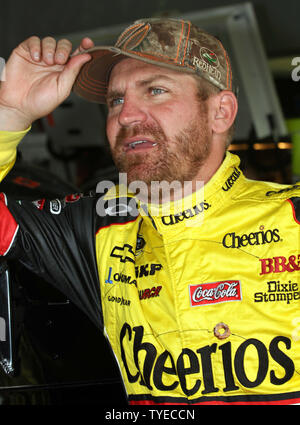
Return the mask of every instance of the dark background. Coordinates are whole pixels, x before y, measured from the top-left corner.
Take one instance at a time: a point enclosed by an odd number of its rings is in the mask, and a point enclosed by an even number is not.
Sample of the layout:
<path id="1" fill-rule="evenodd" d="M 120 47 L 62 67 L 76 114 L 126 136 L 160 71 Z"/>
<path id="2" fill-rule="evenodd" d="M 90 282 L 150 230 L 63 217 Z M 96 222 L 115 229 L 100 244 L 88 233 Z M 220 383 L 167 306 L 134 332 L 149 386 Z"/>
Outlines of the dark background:
<path id="1" fill-rule="evenodd" d="M 217 7 L 243 3 L 236 0 L 154 0 L 149 1 L 137 0 L 88 0 L 84 1 L 72 0 L 53 0 L 49 1 L 33 0 L 1 0 L 0 35 L 0 56 L 7 58 L 10 51 L 24 39 L 34 34 L 42 37 L 48 35 L 55 36 L 75 32 L 94 29 L 117 24 L 128 23 L 138 18 L 158 16 L 164 14 L 170 16 Z M 300 55 L 300 0 L 253 0 L 252 3 L 254 7 L 264 44 L 269 57 L 292 55 Z"/>

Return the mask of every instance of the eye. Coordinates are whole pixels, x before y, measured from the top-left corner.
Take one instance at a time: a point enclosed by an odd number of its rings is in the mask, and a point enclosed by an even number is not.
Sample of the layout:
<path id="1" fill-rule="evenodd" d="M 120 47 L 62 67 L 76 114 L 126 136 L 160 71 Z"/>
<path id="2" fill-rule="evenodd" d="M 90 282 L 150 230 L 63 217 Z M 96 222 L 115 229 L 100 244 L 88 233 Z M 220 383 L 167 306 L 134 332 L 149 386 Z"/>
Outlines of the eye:
<path id="1" fill-rule="evenodd" d="M 124 103 L 124 99 L 121 97 L 115 97 L 117 98 L 113 98 L 109 99 L 108 104 L 109 107 L 114 107 Z"/>
<path id="2" fill-rule="evenodd" d="M 151 87 L 149 90 L 151 94 L 155 96 L 156 95 L 158 95 L 166 93 L 166 90 L 162 89 L 163 88 Z"/>

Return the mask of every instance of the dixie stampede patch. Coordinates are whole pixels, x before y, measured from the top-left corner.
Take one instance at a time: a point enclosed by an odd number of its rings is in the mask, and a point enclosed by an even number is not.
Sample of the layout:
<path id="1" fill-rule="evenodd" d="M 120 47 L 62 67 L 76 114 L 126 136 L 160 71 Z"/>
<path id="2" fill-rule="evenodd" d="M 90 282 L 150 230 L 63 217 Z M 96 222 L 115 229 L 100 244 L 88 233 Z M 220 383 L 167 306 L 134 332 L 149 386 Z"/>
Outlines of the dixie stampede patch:
<path id="1" fill-rule="evenodd" d="M 232 301 L 241 301 L 241 286 L 240 281 L 236 280 L 227 280 L 225 281 L 219 281 L 211 283 L 206 283 L 194 285 L 189 285 L 189 291 L 191 306 L 195 307 L 196 306 Z"/>

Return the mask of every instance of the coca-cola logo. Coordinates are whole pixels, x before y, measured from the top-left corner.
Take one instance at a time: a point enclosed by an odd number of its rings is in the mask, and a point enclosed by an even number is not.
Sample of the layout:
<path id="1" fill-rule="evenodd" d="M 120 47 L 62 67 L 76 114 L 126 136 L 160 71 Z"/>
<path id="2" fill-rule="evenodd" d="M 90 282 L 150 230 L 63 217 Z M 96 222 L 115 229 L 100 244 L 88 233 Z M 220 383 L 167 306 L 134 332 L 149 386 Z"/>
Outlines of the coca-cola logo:
<path id="1" fill-rule="evenodd" d="M 192 306 L 197 306 L 202 305 L 213 304 L 230 301 L 236 301 L 241 300 L 241 286 L 240 281 L 236 280 L 227 280 L 225 281 L 219 281 L 211 283 L 206 283 L 195 285 L 189 285 L 190 301 Z"/>

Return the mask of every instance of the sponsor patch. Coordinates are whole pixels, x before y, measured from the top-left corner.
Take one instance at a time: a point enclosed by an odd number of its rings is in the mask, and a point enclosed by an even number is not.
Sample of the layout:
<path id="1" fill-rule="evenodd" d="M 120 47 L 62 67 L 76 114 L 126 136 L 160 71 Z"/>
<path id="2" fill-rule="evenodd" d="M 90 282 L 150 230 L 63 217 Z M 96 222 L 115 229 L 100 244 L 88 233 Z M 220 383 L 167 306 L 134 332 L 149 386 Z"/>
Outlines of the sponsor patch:
<path id="1" fill-rule="evenodd" d="M 219 61 L 217 56 L 214 52 L 209 49 L 205 47 L 202 47 L 200 50 L 200 54 L 203 61 L 214 67 L 218 67 L 219 65 Z"/>
<path id="2" fill-rule="evenodd" d="M 168 225 L 173 225 L 178 223 L 186 219 L 189 219 L 199 214 L 203 213 L 203 212 L 211 207 L 212 206 L 205 201 L 201 202 L 193 207 L 185 210 L 179 213 L 168 215 L 170 216 L 162 216 L 161 219 L 162 223 L 167 226 Z"/>
<path id="3" fill-rule="evenodd" d="M 226 191 L 230 190 L 233 185 L 238 178 L 239 178 L 241 174 L 240 170 L 235 167 L 233 172 L 222 187 L 223 190 Z"/>
<path id="4" fill-rule="evenodd" d="M 210 304 L 213 304 L 231 301 L 239 301 L 242 299 L 241 288 L 241 284 L 239 280 L 226 280 L 224 281 L 219 281 L 211 283 L 206 283 L 194 285 L 189 285 L 189 291 L 191 306 L 198 306 Z"/>
<path id="5" fill-rule="evenodd" d="M 78 201 L 82 196 L 81 192 L 76 194 L 71 194 L 67 195 L 64 199 L 65 203 L 72 203 Z"/>
<path id="6" fill-rule="evenodd" d="M 117 303 L 121 305 L 130 306 L 131 302 L 131 301 L 122 297 L 112 296 L 108 296 L 108 301 Z"/>
<path id="7" fill-rule="evenodd" d="M 36 207 L 37 208 L 40 210 L 43 210 L 46 199 L 42 199 L 34 201 L 33 202 L 33 203 Z"/>
<path id="8" fill-rule="evenodd" d="M 143 249 L 146 243 L 144 239 L 141 235 L 137 235 L 136 251 L 139 251 Z"/>
<path id="9" fill-rule="evenodd" d="M 18 176 L 13 179 L 13 182 L 21 186 L 28 187 L 26 188 L 34 189 L 40 186 L 40 183 L 36 181 L 34 181 L 25 177 L 19 176 Z"/>
<path id="10" fill-rule="evenodd" d="M 300 253 L 295 255 L 290 255 L 289 257 L 281 256 L 277 256 L 269 258 L 259 259 L 261 266 L 261 270 L 260 275 L 264 275 L 266 274 L 273 273 L 292 272 L 300 270 Z"/>
<path id="11" fill-rule="evenodd" d="M 194 55 L 192 62 L 193 66 L 201 71 L 205 72 L 209 74 L 214 78 L 219 81 L 221 81 L 221 73 L 217 68 L 215 65 L 212 65 L 212 61 L 210 62 L 207 60 L 202 60 L 195 56 Z M 208 59 L 208 56 L 205 58 Z"/>
<path id="12" fill-rule="evenodd" d="M 225 234 L 223 238 L 222 243 L 225 248 L 238 248 L 245 247 L 248 245 L 254 246 L 255 245 L 261 245 L 279 242 L 281 239 L 279 233 L 279 229 L 275 229 L 271 230 L 271 229 L 265 231 L 263 226 L 260 226 L 260 232 L 253 232 L 246 234 L 239 235 L 234 232 Z"/>
<path id="13" fill-rule="evenodd" d="M 133 210 L 133 208 L 129 205 L 127 203 L 123 203 L 119 202 L 114 205 L 106 207 L 105 209 L 105 213 L 110 216 L 126 216 L 132 212 Z"/>
<path id="14" fill-rule="evenodd" d="M 55 200 L 50 201 L 50 212 L 53 214 L 60 214 L 61 210 L 61 204 L 60 200 L 57 199 Z"/>
<path id="15" fill-rule="evenodd" d="M 140 300 L 149 299 L 149 298 L 158 297 L 162 288 L 162 286 L 155 286 L 157 287 L 148 288 L 143 290 L 139 290 L 139 296 Z"/>
<path id="16" fill-rule="evenodd" d="M 289 280 L 288 283 L 283 283 L 278 280 L 267 281 L 267 283 L 265 286 L 265 291 L 257 292 L 254 295 L 254 302 L 284 302 L 289 305 L 293 301 L 297 301 L 300 299 L 300 295 L 299 286 L 297 282 L 293 282 Z"/>
<path id="17" fill-rule="evenodd" d="M 135 268 L 136 278 L 141 278 L 149 275 L 152 276 L 157 272 L 161 270 L 162 269 L 162 265 L 160 264 L 150 263 L 152 264 L 148 264 L 137 266 Z"/>
<path id="18" fill-rule="evenodd" d="M 111 284 L 118 283 L 116 282 L 121 283 L 132 284 L 136 286 L 137 286 L 137 282 L 135 278 L 134 280 L 130 275 L 125 275 L 127 274 L 116 272 L 118 273 L 113 273 L 112 267 L 110 267 L 109 270 L 107 278 L 105 279 L 105 283 Z"/>
<path id="19" fill-rule="evenodd" d="M 300 185 L 298 184 L 296 184 L 279 190 L 273 190 L 266 192 L 266 196 L 268 196 L 268 197 L 273 195 L 280 194 L 292 191 L 300 188 Z"/>
<path id="20" fill-rule="evenodd" d="M 133 251 L 133 247 L 132 246 L 128 244 L 124 244 L 123 247 L 115 246 L 112 251 L 110 255 L 112 257 L 119 258 L 119 260 L 123 263 L 127 262 L 126 261 L 135 263 L 134 262 L 136 261 L 134 259 L 135 255 Z"/>
<path id="21" fill-rule="evenodd" d="M 291 393 L 282 394 L 282 398 L 277 397 L 286 389 L 285 384 L 295 376 L 295 365 L 292 357 L 293 353 L 289 354 L 292 343 L 291 339 L 285 336 L 276 336 L 267 344 L 259 339 L 255 338 L 240 340 L 238 344 L 233 344 L 229 341 L 221 344 L 217 342 L 210 345 L 201 345 L 201 337 L 198 345 L 191 347 L 184 347 L 181 352 L 176 352 L 176 357 L 166 349 L 154 338 L 150 338 L 145 329 L 136 322 L 130 326 L 126 321 L 120 330 L 119 339 L 119 345 L 127 380 L 145 394 L 145 387 L 151 390 L 160 391 L 160 396 L 168 396 L 168 405 L 172 395 L 196 396 L 197 403 L 205 402 L 210 394 L 215 398 L 217 393 L 223 391 L 228 394 L 228 401 L 234 401 L 234 395 L 242 395 L 247 400 L 244 387 L 250 389 L 248 401 L 253 404 L 254 398 L 254 387 L 257 400 L 271 402 L 270 394 L 264 397 L 264 389 L 268 385 L 269 391 L 279 403 L 286 398 L 290 399 Z M 187 375 L 195 378 L 189 387 L 186 382 Z M 252 355 L 248 355 L 255 350 L 255 362 Z M 299 392 L 291 396 L 299 399 Z M 223 352 L 221 356 L 214 354 L 219 351 Z M 155 346 L 152 341 L 157 341 Z M 299 326 L 297 321 L 294 325 Z"/>

